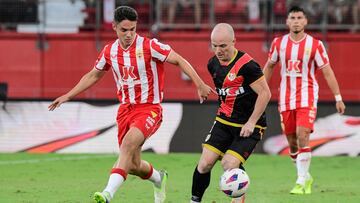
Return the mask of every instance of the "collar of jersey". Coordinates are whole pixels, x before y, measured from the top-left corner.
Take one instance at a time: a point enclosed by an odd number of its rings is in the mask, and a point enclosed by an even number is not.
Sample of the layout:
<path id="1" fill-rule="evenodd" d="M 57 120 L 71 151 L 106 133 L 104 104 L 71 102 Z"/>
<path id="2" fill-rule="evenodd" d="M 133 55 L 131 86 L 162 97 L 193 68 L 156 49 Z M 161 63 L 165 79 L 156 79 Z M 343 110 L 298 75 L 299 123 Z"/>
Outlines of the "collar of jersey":
<path id="1" fill-rule="evenodd" d="M 237 49 L 234 55 L 231 59 L 227 65 L 227 66 L 233 62 L 236 57 L 238 53 L 238 51 Z"/>
<path id="2" fill-rule="evenodd" d="M 303 38 L 297 41 L 296 41 L 293 39 L 292 38 L 290 34 L 289 35 L 289 39 L 295 44 L 297 44 L 303 41 L 307 36 L 307 35 L 305 32 Z"/>

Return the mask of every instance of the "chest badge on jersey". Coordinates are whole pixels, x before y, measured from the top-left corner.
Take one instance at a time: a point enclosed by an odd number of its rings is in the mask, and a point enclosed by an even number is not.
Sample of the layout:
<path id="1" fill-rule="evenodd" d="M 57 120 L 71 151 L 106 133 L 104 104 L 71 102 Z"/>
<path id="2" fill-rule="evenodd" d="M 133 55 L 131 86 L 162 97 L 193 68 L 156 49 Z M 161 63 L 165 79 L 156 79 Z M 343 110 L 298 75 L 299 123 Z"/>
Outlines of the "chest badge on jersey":
<path id="1" fill-rule="evenodd" d="M 136 57 L 138 58 L 142 58 L 143 56 L 144 55 L 142 50 L 138 49 L 136 51 Z"/>
<path id="2" fill-rule="evenodd" d="M 236 74 L 232 73 L 229 73 L 228 76 L 227 76 L 230 81 L 232 81 L 236 78 Z"/>

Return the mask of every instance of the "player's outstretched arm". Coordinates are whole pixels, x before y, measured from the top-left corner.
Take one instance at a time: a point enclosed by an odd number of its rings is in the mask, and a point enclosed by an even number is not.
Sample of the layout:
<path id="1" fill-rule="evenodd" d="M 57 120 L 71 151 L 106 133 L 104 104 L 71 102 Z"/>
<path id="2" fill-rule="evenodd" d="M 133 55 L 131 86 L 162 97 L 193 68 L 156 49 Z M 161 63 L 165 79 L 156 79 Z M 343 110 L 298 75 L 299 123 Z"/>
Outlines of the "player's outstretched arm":
<path id="1" fill-rule="evenodd" d="M 346 108 L 341 96 L 340 89 L 334 73 L 330 65 L 327 65 L 321 69 L 323 73 L 325 79 L 330 89 L 334 95 L 336 102 L 336 108 L 338 113 L 340 114 L 344 114 Z"/>
<path id="2" fill-rule="evenodd" d="M 100 71 L 94 68 L 89 72 L 83 76 L 76 86 L 69 91 L 69 92 L 61 96 L 56 99 L 48 106 L 48 110 L 51 111 L 60 106 L 61 104 L 70 100 L 74 97 L 87 89 L 93 85 L 103 77 L 106 72 L 104 71 Z"/>
<path id="3" fill-rule="evenodd" d="M 187 61 L 173 50 L 172 50 L 169 55 L 167 59 L 167 62 L 179 66 L 182 70 L 182 71 L 188 75 L 195 84 L 196 85 L 200 101 L 200 103 L 204 103 L 202 102 L 207 99 L 208 95 L 212 92 L 216 94 L 215 90 L 214 90 L 206 84 L 203 81 L 196 72 L 189 62 Z"/>

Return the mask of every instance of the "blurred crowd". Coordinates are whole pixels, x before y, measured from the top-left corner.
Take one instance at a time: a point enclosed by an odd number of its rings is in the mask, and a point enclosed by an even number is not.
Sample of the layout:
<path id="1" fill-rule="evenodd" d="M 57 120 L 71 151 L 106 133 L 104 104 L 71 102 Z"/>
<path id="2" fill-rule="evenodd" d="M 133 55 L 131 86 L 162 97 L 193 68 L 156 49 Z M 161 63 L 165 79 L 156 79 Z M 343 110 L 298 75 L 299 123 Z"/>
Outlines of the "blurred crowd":
<path id="1" fill-rule="evenodd" d="M 283 25 L 285 21 L 287 9 L 293 5 L 298 5 L 304 8 L 307 12 L 311 24 L 318 25 L 319 29 L 325 25 L 329 25 L 327 29 L 342 30 L 356 32 L 359 27 L 359 18 L 360 0 L 251 0 L 217 0 L 213 1 L 199 0 L 0 0 L 0 29 L 14 28 L 19 24 L 43 23 L 50 24 L 60 24 L 65 26 L 72 21 L 82 30 L 90 30 L 96 28 L 107 30 L 111 29 L 112 13 L 113 8 L 122 5 L 128 5 L 134 7 L 138 12 L 141 20 L 139 23 L 143 29 L 150 29 L 155 24 L 160 29 L 170 31 L 174 29 L 190 29 L 200 30 L 204 28 L 209 28 L 214 24 L 220 21 L 230 23 L 235 27 L 248 26 L 261 29 L 268 25 Z"/>
<path id="2" fill-rule="evenodd" d="M 330 0 L 326 1 L 320 0 L 310 0 L 306 1 L 298 0 L 291 0 L 288 5 L 295 5 L 293 4 L 299 5 L 307 11 L 312 23 L 321 24 L 324 19 L 324 13 L 327 18 L 329 24 L 352 24 L 358 26 L 359 22 L 359 18 L 360 0 Z"/>

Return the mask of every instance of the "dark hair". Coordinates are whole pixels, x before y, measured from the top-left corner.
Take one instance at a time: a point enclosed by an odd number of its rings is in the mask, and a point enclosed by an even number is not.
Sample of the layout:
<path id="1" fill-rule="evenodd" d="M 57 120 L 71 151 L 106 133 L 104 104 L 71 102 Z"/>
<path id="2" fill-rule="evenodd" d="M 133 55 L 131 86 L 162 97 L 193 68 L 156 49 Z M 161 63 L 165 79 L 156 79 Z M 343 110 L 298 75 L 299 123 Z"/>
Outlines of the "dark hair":
<path id="1" fill-rule="evenodd" d="M 306 18 L 306 13 L 304 9 L 300 7 L 295 5 L 296 6 L 292 6 L 288 11 L 288 16 L 290 13 L 297 12 L 302 12 L 305 16 Z"/>
<path id="2" fill-rule="evenodd" d="M 117 23 L 119 23 L 124 20 L 135 21 L 139 20 L 138 19 L 138 15 L 135 9 L 132 8 L 128 6 L 120 6 L 116 8 L 114 12 L 114 21 Z"/>

